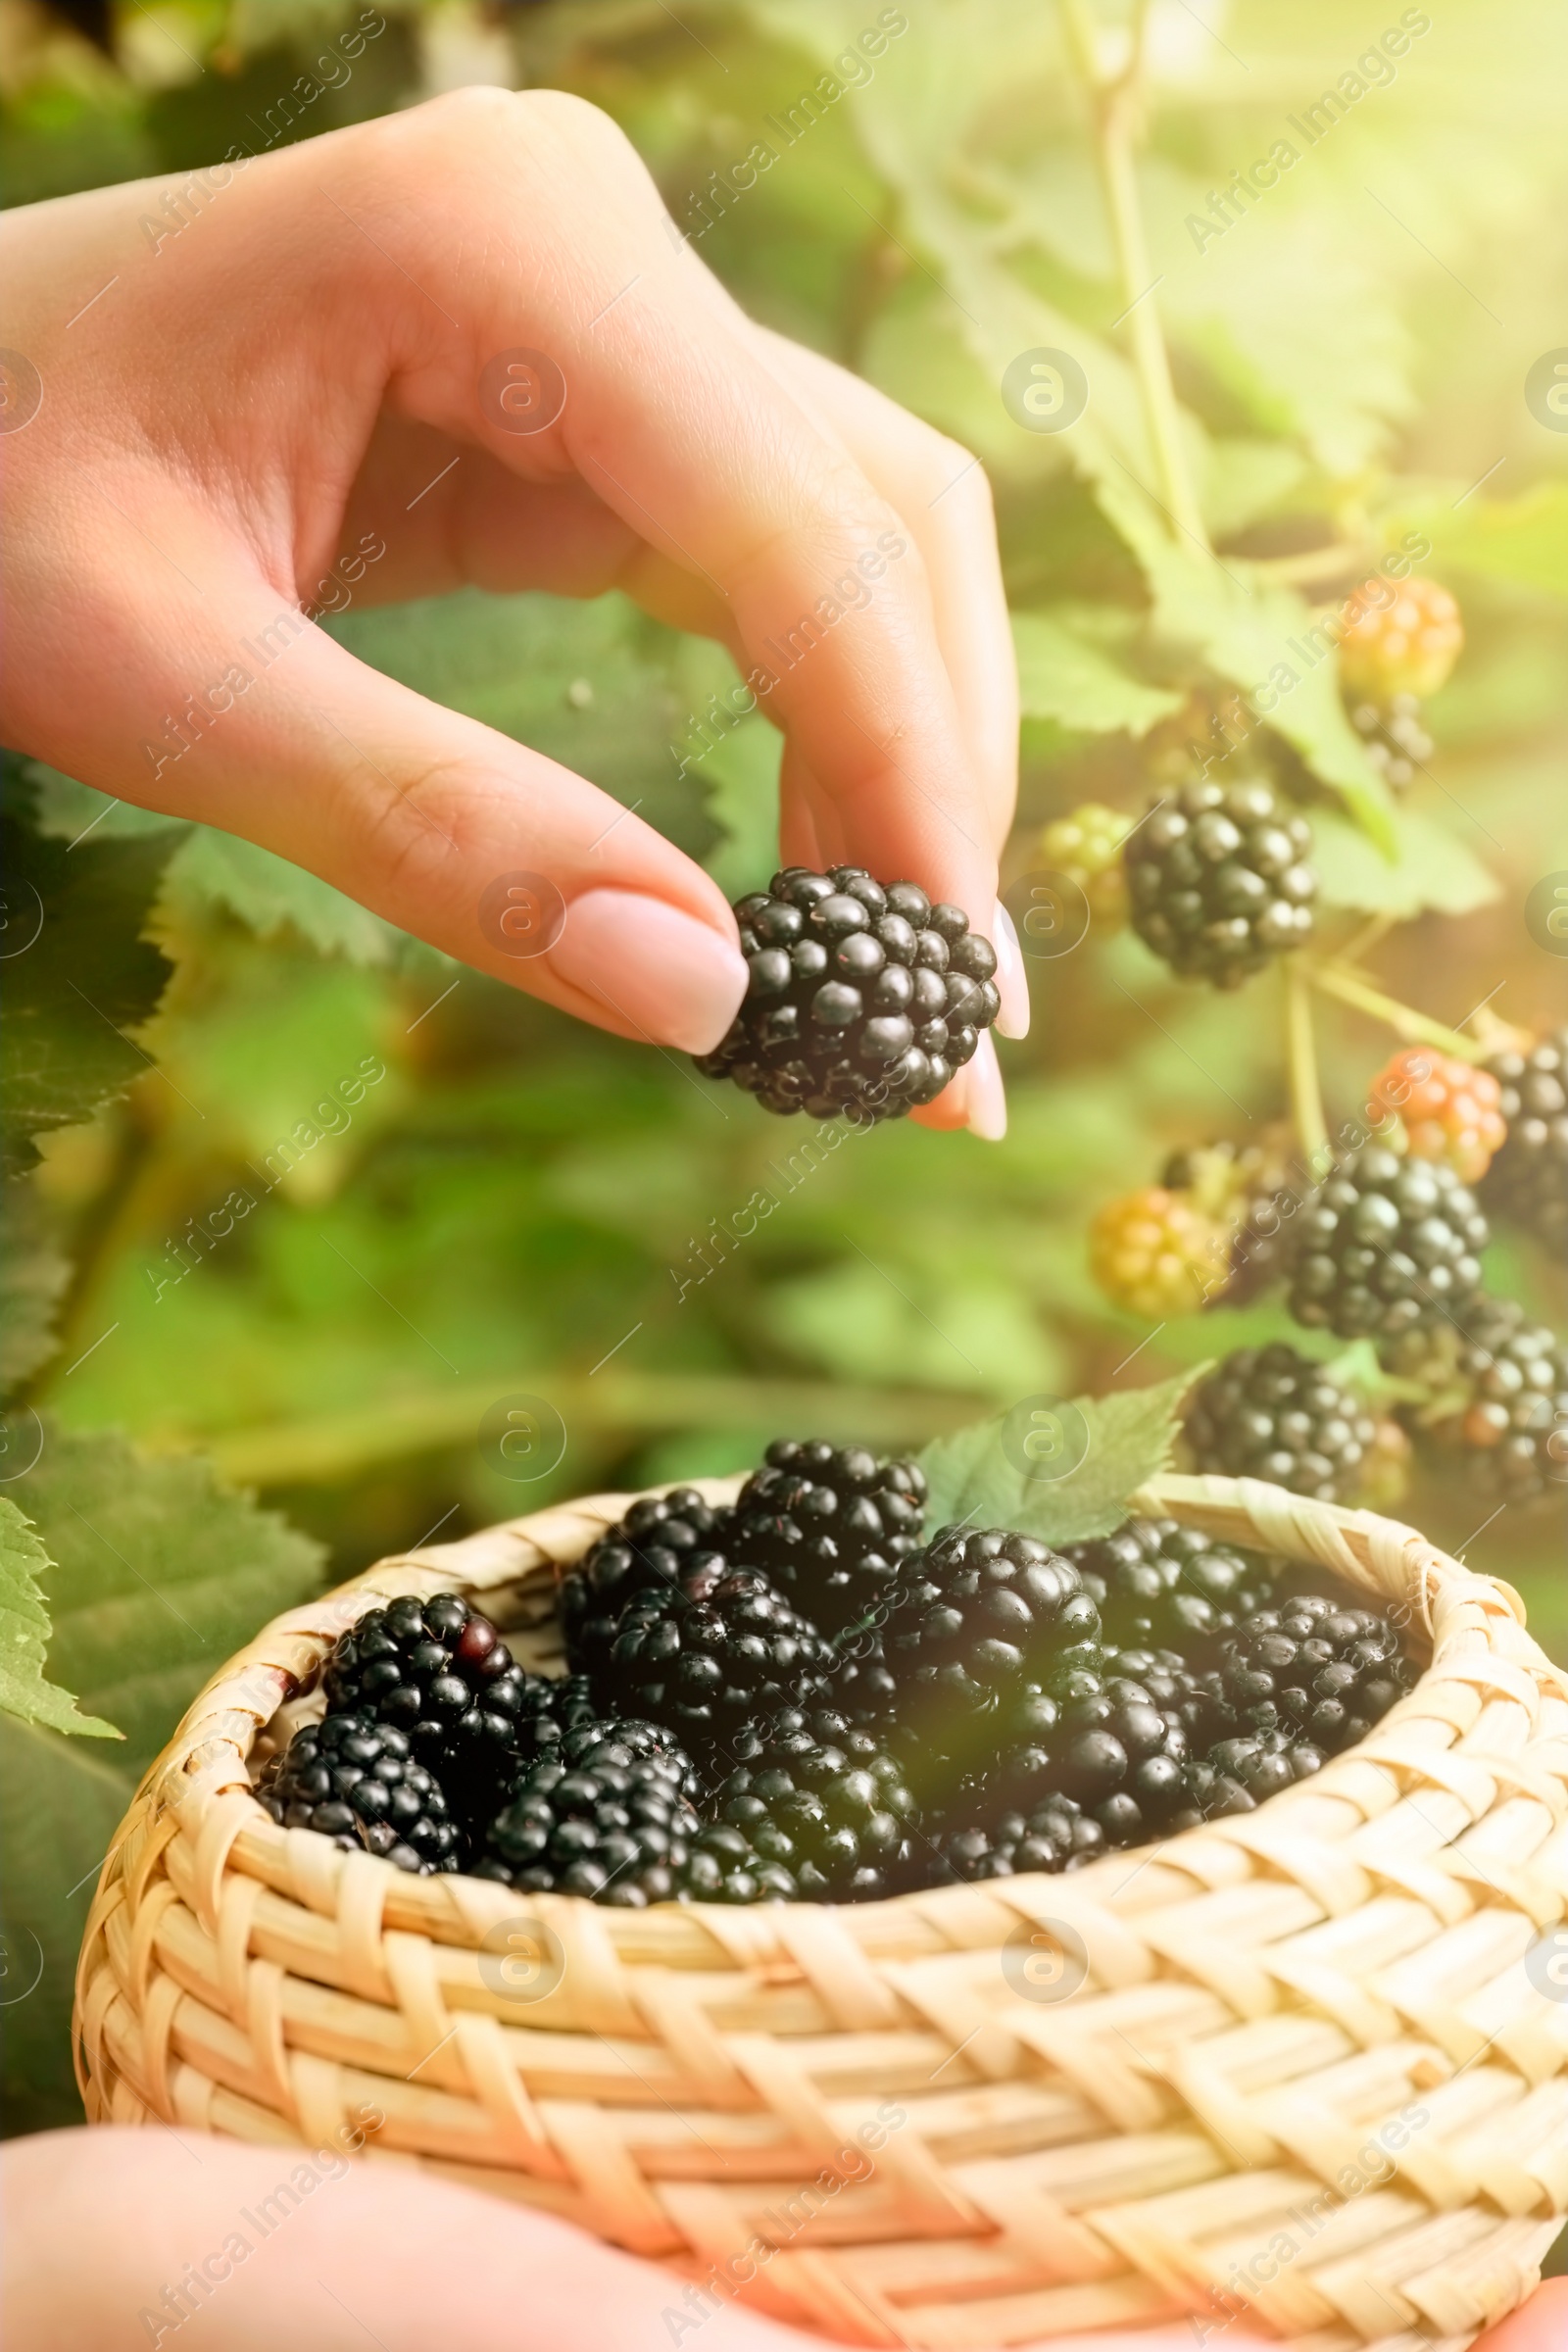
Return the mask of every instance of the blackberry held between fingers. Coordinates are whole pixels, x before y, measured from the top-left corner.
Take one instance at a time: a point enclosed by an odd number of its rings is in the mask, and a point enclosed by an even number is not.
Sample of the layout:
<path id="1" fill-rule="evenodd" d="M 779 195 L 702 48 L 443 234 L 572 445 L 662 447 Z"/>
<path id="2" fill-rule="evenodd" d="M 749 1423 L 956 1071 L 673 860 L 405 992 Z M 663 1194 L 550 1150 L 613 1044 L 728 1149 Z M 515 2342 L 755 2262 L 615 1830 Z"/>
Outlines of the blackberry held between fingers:
<path id="1" fill-rule="evenodd" d="M 1133 1517 L 1108 1536 L 1066 1546 L 1066 1553 L 1102 1617 L 1105 1641 L 1128 1648 L 1175 1652 L 1190 1660 L 1215 1655 L 1215 1644 L 1272 1599 L 1275 1563 L 1169 1521 Z"/>
<path id="2" fill-rule="evenodd" d="M 1341 1337 L 1393 1342 L 1440 1321 L 1462 1320 L 1481 1287 L 1480 1254 L 1490 1239 L 1489 1226 L 1470 1190 L 1443 1163 L 1410 1159 L 1372 1145 L 1348 1156 L 1303 1205 L 1298 1220 L 1298 1240 L 1290 1301 L 1291 1312 L 1304 1325 L 1329 1328 Z"/>
<path id="3" fill-rule="evenodd" d="M 347 1712 L 299 1729 L 285 1752 L 270 1761 L 255 1793 L 273 1819 L 283 1827 L 313 1830 L 348 1850 L 368 1850 L 416 1875 L 456 1871 L 461 1867 L 461 1839 L 434 1776 L 413 1760 L 410 1740 L 403 1733 L 363 1712 Z"/>
<path id="4" fill-rule="evenodd" d="M 716 1557 L 674 1586 L 661 1585 L 637 1594 L 626 1608 L 607 1658 L 595 1676 L 595 1690 L 607 1711 L 652 1720 L 671 1730 L 702 1759 L 752 1715 L 790 1706 L 815 1706 L 827 1699 L 832 1654 L 816 1630 L 759 1571 L 734 1569 Z"/>
<path id="5" fill-rule="evenodd" d="M 1267 781 L 1253 780 L 1222 787 L 1209 781 L 1184 785 L 1174 798 L 1156 804 L 1127 839 L 1125 853 L 1132 923 L 1141 938 L 1182 977 L 1206 979 L 1220 988 L 1232 988 L 1263 968 L 1278 954 L 1303 945 L 1314 927 L 1311 906 L 1318 884 L 1308 860 L 1313 836 L 1305 819 L 1283 803 Z"/>
<path id="6" fill-rule="evenodd" d="M 897 1116 L 939 1096 L 999 1013 L 995 951 L 956 906 L 932 903 L 914 883 L 878 884 L 862 867 L 839 866 L 826 875 L 792 866 L 775 875 L 767 892 L 741 899 L 734 906 L 750 976 L 747 996 L 726 1039 L 696 1064 L 706 1076 L 732 1079 L 777 1114 L 805 1110 L 817 1119 L 851 1113 L 860 1125 Z"/>
<path id="7" fill-rule="evenodd" d="M 1345 1606 L 1324 1594 L 1309 1592 L 1285 1600 L 1278 1609 L 1260 1613 L 1226 1641 L 1220 1668 L 1220 1690 L 1242 1735 L 1281 1732 L 1328 1756 L 1355 1744 L 1414 1684 L 1414 1671 L 1402 1653 L 1397 1634 L 1383 1612 Z"/>
<path id="8" fill-rule="evenodd" d="M 490 1826 L 475 1876 L 496 1880 L 523 1891 L 576 1894 L 626 1908 L 673 1897 L 679 1873 L 700 1824 L 663 1756 L 611 1758 L 612 1741 L 574 1769 L 560 1761 L 540 1762 L 524 1774 Z"/>
<path id="9" fill-rule="evenodd" d="M 1500 1084 L 1499 1107 L 1507 1124 L 1507 1138 L 1483 1183 L 1482 1198 L 1488 1209 L 1534 1234 L 1560 1261 L 1568 1257 L 1568 1026 L 1543 1040 L 1527 1054 L 1507 1053 L 1491 1057 L 1486 1066 Z"/>
<path id="10" fill-rule="evenodd" d="M 1361 1469 L 1376 1441 L 1374 1420 L 1324 1370 L 1285 1343 L 1233 1351 L 1197 1389 L 1184 1429 L 1198 1470 L 1265 1480 L 1324 1502 L 1344 1501 L 1358 1489 Z"/>
<path id="11" fill-rule="evenodd" d="M 920 1815 L 897 1763 L 868 1733 L 830 1711 L 787 1711 L 742 1728 L 733 1747 L 737 1765 L 719 1785 L 711 1801 L 721 1821 L 743 1832 L 760 1858 L 789 1870 L 803 1898 L 837 1901 L 874 1899 L 896 1890 L 907 1866 L 909 1837 Z"/>
<path id="12" fill-rule="evenodd" d="M 916 1547 L 921 1533 L 926 1490 L 923 1474 L 909 1461 L 882 1462 L 865 1449 L 778 1440 L 768 1446 L 763 1465 L 745 1485 L 724 1527 L 724 1546 L 735 1566 L 759 1568 L 829 1637 L 862 1622 L 894 1575 L 898 1562 Z"/>

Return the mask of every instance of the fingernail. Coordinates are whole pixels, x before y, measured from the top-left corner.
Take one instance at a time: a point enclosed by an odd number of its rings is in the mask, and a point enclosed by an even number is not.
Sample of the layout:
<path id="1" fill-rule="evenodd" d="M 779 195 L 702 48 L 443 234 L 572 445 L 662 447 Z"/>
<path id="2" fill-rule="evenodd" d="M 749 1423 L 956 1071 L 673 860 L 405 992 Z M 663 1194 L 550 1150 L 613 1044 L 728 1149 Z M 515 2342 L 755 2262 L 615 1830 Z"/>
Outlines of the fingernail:
<path id="1" fill-rule="evenodd" d="M 1001 1141 L 1006 1133 L 1007 1117 L 1004 1084 L 993 1039 L 989 1033 L 983 1036 L 967 1068 L 968 1084 L 968 1124 L 970 1131 L 984 1140 Z"/>
<path id="2" fill-rule="evenodd" d="M 1031 1008 L 1027 976 L 1016 930 L 1008 911 L 999 898 L 996 906 L 993 942 L 999 958 L 996 980 L 1001 1005 L 995 1026 L 1000 1034 L 1014 1040 L 1025 1038 L 1030 1028 Z"/>
<path id="3" fill-rule="evenodd" d="M 711 1051 L 726 1033 L 746 993 L 749 976 L 738 943 L 726 942 L 710 926 L 656 899 L 613 889 L 594 889 L 569 902 L 564 926 L 549 956 L 553 970 L 660 1042 L 697 1054 Z"/>

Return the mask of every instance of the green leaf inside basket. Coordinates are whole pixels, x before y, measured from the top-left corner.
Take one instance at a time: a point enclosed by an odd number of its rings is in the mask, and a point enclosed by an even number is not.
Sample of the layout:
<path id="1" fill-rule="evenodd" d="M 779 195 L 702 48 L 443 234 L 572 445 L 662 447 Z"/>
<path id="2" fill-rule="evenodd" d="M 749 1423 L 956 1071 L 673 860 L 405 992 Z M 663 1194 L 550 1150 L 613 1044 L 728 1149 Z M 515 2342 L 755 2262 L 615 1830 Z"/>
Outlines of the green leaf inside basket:
<path id="1" fill-rule="evenodd" d="M 1170 1464 L 1185 1396 L 1207 1365 L 1200 1365 L 1159 1384 L 1102 1397 L 1081 1396 L 1071 1400 L 1036 1399 L 929 1445 L 918 1458 L 930 1488 L 927 1527 L 963 1522 L 975 1528 L 1005 1527 L 1057 1545 L 1106 1535 L 1127 1516 L 1127 1495 Z M 1075 1465 L 1054 1476 L 1054 1447 Z M 1036 1431 L 1046 1434 L 1046 1445 L 1030 1446 Z"/>

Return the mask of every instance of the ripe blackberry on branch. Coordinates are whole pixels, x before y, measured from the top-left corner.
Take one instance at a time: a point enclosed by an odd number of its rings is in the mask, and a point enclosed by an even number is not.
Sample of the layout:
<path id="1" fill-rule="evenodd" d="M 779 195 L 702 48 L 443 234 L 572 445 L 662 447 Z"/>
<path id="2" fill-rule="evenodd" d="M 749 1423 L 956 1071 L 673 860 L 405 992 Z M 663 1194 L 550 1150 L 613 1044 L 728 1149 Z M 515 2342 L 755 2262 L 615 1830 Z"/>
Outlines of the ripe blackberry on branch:
<path id="1" fill-rule="evenodd" d="M 1425 1046 L 1396 1052 L 1376 1079 L 1368 1097 L 1371 1110 L 1398 1119 L 1411 1156 L 1446 1162 L 1466 1185 L 1478 1185 L 1506 1139 L 1507 1127 L 1500 1104 L 1501 1087 L 1494 1073 Z"/>
<path id="2" fill-rule="evenodd" d="M 1345 1605 L 1322 1593 L 1308 1592 L 1284 1600 L 1277 1609 L 1261 1612 L 1226 1641 L 1220 1666 L 1220 1690 L 1241 1737 L 1281 1732 L 1328 1756 L 1358 1742 L 1413 1685 L 1414 1675 L 1392 1624 L 1383 1612 Z"/>
<path id="3" fill-rule="evenodd" d="M 1182 975 L 1231 989 L 1261 969 L 1280 953 L 1301 946 L 1311 934 L 1317 880 L 1308 861 L 1312 840 L 1310 826 L 1262 779 L 1223 786 L 1208 782 L 1188 783 L 1172 798 L 1156 804 L 1127 839 L 1125 855 L 1132 925 L 1147 945 Z"/>
<path id="4" fill-rule="evenodd" d="M 606 1659 L 593 1675 L 595 1692 L 607 1712 L 651 1720 L 673 1731 L 702 1759 L 753 1715 L 788 1706 L 813 1707 L 826 1701 L 833 1654 L 817 1631 L 760 1571 L 734 1568 L 713 1555 L 673 1586 L 662 1583 L 635 1595 L 625 1609 Z"/>
<path id="5" fill-rule="evenodd" d="M 1481 1196 L 1488 1209 L 1532 1233 L 1561 1259 L 1568 1256 L 1568 1030 L 1565 1026 L 1526 1053 L 1498 1054 L 1485 1065 L 1500 1086 L 1499 1105 L 1508 1135 L 1486 1179 Z"/>
<path id="6" fill-rule="evenodd" d="M 1458 1359 L 1458 1377 L 1470 1387 L 1470 1400 L 1458 1420 L 1457 1435 L 1476 1462 L 1483 1488 L 1515 1502 L 1530 1501 L 1549 1489 L 1568 1485 L 1568 1345 L 1548 1326 L 1533 1324 L 1516 1301 L 1488 1300 L 1471 1321 Z"/>
<path id="7" fill-rule="evenodd" d="M 861 1623 L 894 1575 L 899 1561 L 915 1548 L 921 1533 L 926 1490 L 923 1476 L 911 1461 L 882 1461 L 865 1449 L 781 1440 L 769 1445 L 763 1464 L 745 1485 L 722 1533 L 726 1553 L 737 1566 L 760 1568 L 827 1636 Z"/>
<path id="8" fill-rule="evenodd" d="M 907 1870 L 909 1837 L 920 1815 L 896 1762 L 867 1732 L 827 1709 L 808 1714 L 796 1709 L 743 1727 L 731 1748 L 738 1761 L 713 1793 L 712 1805 L 721 1820 L 745 1834 L 760 1858 L 788 1869 L 803 1899 L 841 1900 L 872 1899 L 894 1891 Z"/>
<path id="9" fill-rule="evenodd" d="M 1350 708 L 1351 723 L 1365 741 L 1367 756 L 1395 792 L 1406 791 L 1434 752 L 1434 742 L 1422 722 L 1420 697 L 1414 694 L 1395 693 L 1385 707 L 1373 702 L 1358 702 Z"/>
<path id="10" fill-rule="evenodd" d="M 463 1842 L 435 1777 L 414 1760 L 409 1737 L 365 1711 L 339 1713 L 296 1732 L 285 1752 L 270 1761 L 256 1792 L 272 1819 L 287 1829 L 310 1829 L 348 1850 L 368 1850 L 417 1876 L 460 1869 Z"/>
<path id="11" fill-rule="evenodd" d="M 1271 1602 L 1275 1563 L 1169 1521 L 1133 1517 L 1108 1536 L 1067 1546 L 1065 1556 L 1076 1566 L 1084 1589 L 1102 1614 L 1106 1642 L 1128 1648 L 1173 1652 L 1190 1661 L 1209 1658 L 1218 1641 Z"/>
<path id="12" fill-rule="evenodd" d="M 625 1741 L 610 1739 L 588 1749 L 578 1765 L 549 1759 L 523 1773 L 505 1807 L 492 1820 L 474 1875 L 501 1882 L 522 1891 L 577 1894 L 620 1907 L 642 1907 L 652 1901 L 670 1899 L 701 1824 L 682 1791 L 677 1770 L 668 1754 L 634 1755 Z"/>
<path id="13" fill-rule="evenodd" d="M 1196 1390 L 1184 1431 L 1198 1470 L 1265 1480 L 1325 1502 L 1345 1501 L 1359 1489 L 1362 1468 L 1377 1442 L 1374 1419 L 1326 1372 L 1285 1343 L 1233 1351 Z"/>
<path id="14" fill-rule="evenodd" d="M 623 1521 L 590 1546 L 580 1566 L 561 1585 L 560 1609 L 568 1659 L 574 1668 L 590 1673 L 602 1669 L 627 1604 L 639 1592 L 675 1583 L 699 1561 L 709 1561 L 720 1551 L 726 1513 L 708 1504 L 695 1489 L 681 1488 L 660 1496 L 641 1497 L 631 1505 Z"/>
<path id="15" fill-rule="evenodd" d="M 1490 1239 L 1488 1224 L 1472 1194 L 1446 1164 L 1403 1157 L 1374 1145 L 1348 1155 L 1299 1211 L 1290 1311 L 1304 1325 L 1329 1328 L 1344 1339 L 1371 1336 L 1380 1342 L 1396 1341 L 1443 1320 L 1462 1319 L 1481 1287 L 1480 1254 Z"/>
<path id="16" fill-rule="evenodd" d="M 840 866 L 827 875 L 793 866 L 775 875 L 767 891 L 741 899 L 734 906 L 750 976 L 748 994 L 729 1033 L 714 1052 L 696 1059 L 704 1075 L 731 1079 L 778 1114 L 806 1111 L 816 1119 L 851 1113 L 862 1124 L 896 1116 L 937 1099 L 997 1016 L 996 953 L 957 906 L 936 904 L 910 881 L 882 886 L 861 867 Z"/>

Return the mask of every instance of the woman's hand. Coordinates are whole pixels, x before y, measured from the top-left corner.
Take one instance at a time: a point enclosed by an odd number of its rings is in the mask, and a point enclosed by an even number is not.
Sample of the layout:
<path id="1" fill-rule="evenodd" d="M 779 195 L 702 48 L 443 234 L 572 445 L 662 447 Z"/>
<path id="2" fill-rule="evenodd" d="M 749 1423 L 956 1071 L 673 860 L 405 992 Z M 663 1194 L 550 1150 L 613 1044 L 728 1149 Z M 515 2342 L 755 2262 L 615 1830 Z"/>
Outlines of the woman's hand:
<path id="1" fill-rule="evenodd" d="M 722 639 L 785 736 L 783 858 L 913 878 L 994 934 L 997 862 L 1016 781 L 1016 689 L 985 476 L 974 460 L 851 375 L 749 322 L 676 231 L 635 152 L 607 117 L 569 95 L 471 89 L 368 124 L 179 179 L 108 188 L 16 211 L 0 228 L 5 345 L 36 369 L 38 411 L 6 436 L 10 647 L 0 723 L 7 741 L 121 798 L 225 827 L 305 865 L 407 930 L 602 1027 L 695 1051 L 718 1042 L 746 986 L 732 919 L 714 883 L 655 831 L 571 771 L 370 671 L 300 613 L 456 588 L 594 595 L 616 585 L 663 619 Z M 520 958 L 480 906 L 488 887 L 521 871 L 541 876 L 569 911 L 555 945 Z M 989 1040 L 928 1116 L 1000 1133 L 1002 1088 Z M 1028 1020 L 1023 967 L 1001 925 L 1003 1026 L 1019 1035 Z M 9 416 L 23 416 L 29 379 L 14 379 Z"/>
<path id="2" fill-rule="evenodd" d="M 184 2343 L 183 2327 L 199 2317 L 196 2352 L 357 2352 L 378 2344 L 383 2352 L 662 2352 L 700 2340 L 702 2352 L 832 2352 L 821 2339 L 701 2294 L 673 2273 L 604 2246 L 568 2225 L 389 2162 L 363 2164 L 288 2146 L 255 2147 L 188 2132 L 150 2129 L 61 2132 L 9 2143 L 4 2153 L 7 2352 L 121 2352 Z M 1568 2335 L 1568 2282 L 1555 2281 L 1477 2346 L 1475 2352 L 1559 2352 Z M 1173 2328 L 1060 2339 L 1041 2352 L 1193 2352 L 1194 2328 L 1185 2321 Z M 1208 2335 L 1221 2352 L 1265 2352 L 1257 2339 L 1231 2326 Z M 303 2158 L 317 2177 L 314 2187 L 280 2194 Z"/>

